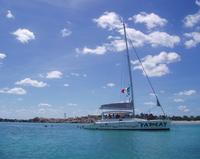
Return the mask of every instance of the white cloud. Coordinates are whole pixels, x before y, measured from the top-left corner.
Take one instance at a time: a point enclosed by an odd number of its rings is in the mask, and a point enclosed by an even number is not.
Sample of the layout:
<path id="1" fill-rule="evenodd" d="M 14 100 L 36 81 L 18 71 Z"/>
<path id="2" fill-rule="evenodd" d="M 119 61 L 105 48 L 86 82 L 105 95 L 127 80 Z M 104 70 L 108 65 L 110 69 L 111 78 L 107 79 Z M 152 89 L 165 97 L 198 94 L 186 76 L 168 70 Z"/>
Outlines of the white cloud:
<path id="1" fill-rule="evenodd" d="M 161 46 L 173 48 L 174 46 L 180 42 L 180 38 L 179 37 L 175 35 L 171 35 L 165 32 L 155 31 L 148 34 L 146 34 L 140 31 L 130 27 L 126 26 L 126 29 L 128 37 L 133 43 L 134 47 L 141 47 L 145 45 L 145 44 L 149 44 L 153 47 Z M 114 36 L 110 36 L 106 39 L 110 40 L 110 42 L 104 43 L 101 45 L 96 46 L 96 48 L 89 48 L 85 46 L 83 49 L 76 48 L 76 52 L 78 53 L 87 54 L 93 54 L 102 55 L 109 51 L 114 52 L 120 52 L 125 50 L 126 49 L 124 39 L 122 39 L 118 36 L 112 37 Z M 120 16 L 114 12 L 104 12 L 104 14 L 98 18 L 92 21 L 96 22 L 98 26 L 104 29 L 112 30 L 113 32 L 113 28 L 118 34 L 124 35 L 124 31 L 122 27 L 122 23 L 120 19 Z M 130 43 L 129 46 L 130 48 Z"/>
<path id="2" fill-rule="evenodd" d="M 14 19 L 15 18 L 11 11 L 12 10 L 7 10 L 6 17 L 9 19 Z"/>
<path id="3" fill-rule="evenodd" d="M 180 42 L 180 38 L 178 36 L 174 35 L 169 35 L 168 33 L 156 31 L 149 34 L 146 34 L 140 31 L 130 27 L 126 26 L 127 33 L 129 36 L 129 37 L 134 43 L 136 47 L 140 47 L 147 43 L 151 44 L 153 47 L 157 46 L 174 47 L 174 45 L 175 45 Z M 116 31 L 122 35 L 124 35 L 124 32 L 122 27 L 122 23 L 120 20 L 120 16 L 114 12 L 105 12 L 101 17 L 103 17 L 103 21 L 100 17 L 99 19 L 95 21 L 98 25 L 105 29 L 107 28 L 107 29 L 111 30 L 115 27 Z M 117 40 L 116 38 L 115 40 Z M 113 18 L 110 18 L 111 17 Z M 113 20 L 110 20 L 111 19 Z"/>
<path id="4" fill-rule="evenodd" d="M 177 95 L 183 96 L 181 95 L 190 96 L 196 94 L 196 90 L 186 90 L 179 92 Z"/>
<path id="5" fill-rule="evenodd" d="M 106 51 L 107 51 L 105 46 L 97 46 L 97 47 L 93 49 L 86 47 L 85 46 L 82 50 L 78 49 L 77 50 L 78 53 L 89 54 L 93 54 L 102 55 L 106 53 Z"/>
<path id="6" fill-rule="evenodd" d="M 140 31 L 136 30 L 133 28 L 127 28 L 127 32 L 129 36 L 130 39 L 132 40 L 134 47 L 141 47 L 145 44 L 149 44 L 153 47 L 161 46 L 173 48 L 174 46 L 180 42 L 180 38 L 177 36 L 170 35 L 164 32 L 158 32 L 158 31 L 150 33 L 151 34 L 145 34 Z M 76 49 L 77 54 L 78 53 L 87 54 L 93 54 L 102 55 L 109 51 L 114 52 L 120 52 L 125 50 L 126 48 L 125 43 L 123 39 L 114 39 L 108 43 L 104 43 L 104 44 L 93 49 L 86 47 L 84 47 L 81 51 L 80 49 Z M 119 31 L 122 35 L 124 34 L 123 30 L 119 30 Z M 129 43 L 129 47 L 131 47 Z"/>
<path id="7" fill-rule="evenodd" d="M 118 36 L 112 36 L 110 34 L 107 38 L 107 39 L 111 39 L 118 40 L 122 38 Z"/>
<path id="8" fill-rule="evenodd" d="M 35 37 L 34 33 L 27 29 L 23 28 L 23 29 L 20 28 L 18 29 L 14 32 L 12 34 L 16 36 L 16 39 L 20 41 L 22 43 L 28 43 L 30 41 L 35 39 Z"/>
<path id="9" fill-rule="evenodd" d="M 15 84 L 17 85 L 28 86 L 38 87 L 39 88 L 48 86 L 47 85 L 47 83 L 41 81 L 33 80 L 30 78 L 26 78 L 20 81 L 17 81 Z"/>
<path id="10" fill-rule="evenodd" d="M 168 66 L 168 64 L 180 61 L 181 59 L 180 55 L 174 52 L 169 52 L 169 53 L 162 51 L 160 54 L 152 56 L 153 55 L 148 55 L 145 57 L 141 59 L 143 65 L 145 70 L 148 75 L 148 76 L 153 77 L 159 77 L 168 74 L 170 72 Z M 134 61 L 131 63 L 134 65 L 134 69 L 137 69 L 142 70 L 142 68 L 138 60 Z M 143 73 L 144 75 L 144 72 Z"/>
<path id="11" fill-rule="evenodd" d="M 184 102 L 184 100 L 180 98 L 176 98 L 175 97 L 174 102 L 178 103 L 179 102 Z"/>
<path id="12" fill-rule="evenodd" d="M 150 43 L 152 47 L 159 46 L 163 46 L 172 48 L 177 44 L 180 42 L 180 38 L 179 37 L 174 35 L 169 35 L 168 33 L 156 31 L 151 33 L 149 33 L 147 38 L 149 43 Z"/>
<path id="13" fill-rule="evenodd" d="M 62 78 L 63 73 L 59 71 L 51 71 L 47 73 L 46 78 L 51 79 Z"/>
<path id="14" fill-rule="evenodd" d="M 162 46 L 172 48 L 180 42 L 180 38 L 179 37 L 175 35 L 171 35 L 165 32 L 155 31 L 148 34 L 146 34 L 140 31 L 133 28 L 126 27 L 128 38 L 132 41 L 134 46 L 137 47 L 141 47 L 145 44 L 149 44 L 153 47 Z M 123 35 L 124 35 L 124 31 L 122 29 L 118 32 Z"/>
<path id="15" fill-rule="evenodd" d="M 66 28 L 63 28 L 60 32 L 62 36 L 62 37 L 66 37 L 71 35 L 72 33 L 72 31 Z"/>
<path id="16" fill-rule="evenodd" d="M 5 57 L 6 59 L 6 54 L 2 53 L 0 53 L 0 60 L 4 59 Z"/>
<path id="17" fill-rule="evenodd" d="M 27 93 L 25 89 L 19 87 L 15 87 L 10 89 L 9 88 L 5 88 L 0 90 L 0 93 L 13 94 L 19 95 L 23 95 Z"/>
<path id="18" fill-rule="evenodd" d="M 69 87 L 70 85 L 66 83 L 67 84 L 64 84 L 65 87 Z"/>
<path id="19" fill-rule="evenodd" d="M 118 52 L 125 50 L 126 47 L 125 44 L 124 40 L 120 39 L 114 39 L 116 40 L 112 40 L 110 43 L 106 43 L 93 49 L 86 47 L 84 47 L 81 51 L 80 49 L 76 49 L 77 54 L 78 53 L 87 54 L 91 54 L 102 55 L 106 53 L 107 51 Z"/>
<path id="20" fill-rule="evenodd" d="M 114 12 L 104 12 L 103 15 L 102 15 L 98 18 L 97 19 L 93 19 L 94 23 L 95 21 L 99 27 L 106 29 L 106 28 L 110 30 L 117 29 L 123 28 L 122 27 L 122 23 L 120 18 L 119 15 Z"/>
<path id="21" fill-rule="evenodd" d="M 148 29 L 151 29 L 159 26 L 163 26 L 166 25 L 167 21 L 166 19 L 162 18 L 158 15 L 154 13 L 151 13 L 149 14 L 145 12 L 139 12 L 141 13 L 133 16 L 134 17 L 129 18 L 129 20 L 133 20 L 136 23 L 144 23 Z"/>
<path id="22" fill-rule="evenodd" d="M 105 46 L 107 51 L 118 52 L 120 52 L 126 49 L 125 41 L 122 39 L 116 39 L 114 40 L 109 43 L 104 44 L 104 46 Z"/>
<path id="23" fill-rule="evenodd" d="M 153 93 L 149 93 L 149 95 L 155 97 L 155 94 Z"/>
<path id="24" fill-rule="evenodd" d="M 178 107 L 179 110 L 183 112 L 189 112 L 190 111 L 187 107 L 187 106 L 182 105 Z"/>
<path id="25" fill-rule="evenodd" d="M 136 47 L 140 47 L 144 45 L 145 44 L 149 44 L 153 47 L 161 46 L 173 48 L 174 46 L 180 42 L 180 38 L 178 36 L 174 35 L 169 35 L 169 34 L 165 32 L 155 31 L 148 34 L 146 34 L 140 31 L 133 28 L 128 28 L 130 27 L 126 28 L 129 39 L 132 41 L 134 46 Z M 122 29 L 118 31 L 120 32 L 120 34 L 124 35 L 124 31 Z"/>
<path id="26" fill-rule="evenodd" d="M 200 0 L 197 0 L 195 1 L 196 5 L 200 6 Z"/>
<path id="27" fill-rule="evenodd" d="M 106 86 L 109 87 L 115 87 L 115 84 L 113 83 L 107 83 Z"/>
<path id="28" fill-rule="evenodd" d="M 200 42 L 200 32 L 193 32 L 189 33 L 185 33 L 184 36 L 191 39 L 188 39 L 190 40 L 185 41 L 184 46 L 185 44 L 186 48 L 189 48 L 196 47 L 196 44 L 197 46 Z"/>
<path id="29" fill-rule="evenodd" d="M 68 106 L 77 106 L 77 104 L 75 103 L 68 103 Z"/>
<path id="30" fill-rule="evenodd" d="M 133 28 L 128 28 L 130 27 L 126 28 L 127 34 L 129 39 L 132 41 L 134 46 L 136 47 L 140 47 L 144 45 L 146 42 L 147 44 L 148 39 L 147 35 L 140 31 Z M 122 29 L 120 29 L 119 32 L 121 35 L 124 35 L 124 30 Z"/>
<path id="31" fill-rule="evenodd" d="M 200 22 L 200 11 L 196 12 L 198 13 L 188 15 L 184 18 L 183 22 L 185 27 L 190 27 L 190 28 L 195 26 L 196 25 Z"/>
<path id="32" fill-rule="evenodd" d="M 38 74 L 38 75 L 40 78 L 44 78 L 46 77 L 42 74 Z"/>
<path id="33" fill-rule="evenodd" d="M 45 103 L 39 103 L 38 106 L 41 107 L 51 107 L 51 104 Z"/>
<path id="34" fill-rule="evenodd" d="M 81 75 L 78 73 L 73 72 L 69 74 L 72 76 L 79 77 Z"/>
<path id="35" fill-rule="evenodd" d="M 60 110 L 51 108 L 52 107 L 40 107 L 42 108 L 38 107 L 40 108 L 33 112 L 33 113 L 37 115 L 35 116 L 41 116 L 45 117 L 43 116 L 49 117 L 50 116 L 55 117 L 56 114 L 58 118 L 59 115 L 57 114 L 61 114 Z"/>

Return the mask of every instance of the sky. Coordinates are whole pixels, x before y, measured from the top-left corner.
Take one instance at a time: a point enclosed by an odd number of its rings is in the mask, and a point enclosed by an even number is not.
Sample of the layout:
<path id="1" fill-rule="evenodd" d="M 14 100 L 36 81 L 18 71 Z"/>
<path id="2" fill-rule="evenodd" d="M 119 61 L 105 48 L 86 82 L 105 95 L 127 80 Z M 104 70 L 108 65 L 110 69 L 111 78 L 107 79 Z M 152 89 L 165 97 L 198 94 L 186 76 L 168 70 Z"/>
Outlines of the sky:
<path id="1" fill-rule="evenodd" d="M 0 7 L 0 118 L 8 118 L 27 119 L 35 117 L 47 117 L 62 118 L 66 112 L 67 117 L 71 117 L 101 113 L 98 109 L 101 104 L 116 102 L 123 102 L 128 100 L 127 95 L 121 93 L 121 89 L 129 87 L 127 65 L 123 30 L 121 20 L 122 18 L 126 26 L 129 43 L 133 80 L 134 98 L 136 113 L 147 113 L 149 112 L 157 114 L 161 113 L 160 109 L 155 104 L 156 100 L 149 86 L 139 63 L 134 53 L 131 42 L 136 49 L 140 57 L 146 71 L 154 87 L 162 105 L 167 115 L 200 115 L 200 76 L 199 71 L 200 65 L 199 61 L 200 57 L 199 51 L 200 47 L 200 0 L 161 0 L 157 1 L 149 0 L 133 0 L 129 1 L 101 0 L 35 0 L 31 1 L 23 0 L 0 0 Z"/>

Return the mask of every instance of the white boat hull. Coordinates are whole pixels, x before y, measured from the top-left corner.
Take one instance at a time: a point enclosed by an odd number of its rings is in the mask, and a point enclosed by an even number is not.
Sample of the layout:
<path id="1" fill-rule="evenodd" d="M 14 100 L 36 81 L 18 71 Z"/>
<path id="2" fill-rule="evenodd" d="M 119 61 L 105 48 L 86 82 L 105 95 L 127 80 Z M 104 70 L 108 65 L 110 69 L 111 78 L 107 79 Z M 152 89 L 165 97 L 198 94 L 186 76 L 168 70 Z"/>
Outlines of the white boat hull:
<path id="1" fill-rule="evenodd" d="M 88 124 L 83 126 L 83 128 L 88 129 L 105 130 L 169 130 L 170 128 L 170 123 L 172 123 L 168 120 L 144 120 L 130 119 L 128 120 L 114 120 L 108 121 L 110 120 L 104 121 L 104 120 L 96 122 L 92 124 Z"/>

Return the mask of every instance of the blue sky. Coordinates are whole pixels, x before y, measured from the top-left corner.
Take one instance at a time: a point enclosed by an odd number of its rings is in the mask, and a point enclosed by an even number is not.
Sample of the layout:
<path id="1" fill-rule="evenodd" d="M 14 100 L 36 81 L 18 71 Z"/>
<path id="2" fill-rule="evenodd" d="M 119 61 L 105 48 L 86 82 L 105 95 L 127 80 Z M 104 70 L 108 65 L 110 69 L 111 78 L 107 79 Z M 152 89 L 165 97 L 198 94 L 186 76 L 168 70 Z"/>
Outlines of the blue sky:
<path id="1" fill-rule="evenodd" d="M 164 109 L 168 115 L 200 115 L 200 109 L 199 104 L 200 100 L 199 87 L 200 75 L 198 70 L 200 66 L 199 60 L 200 32 L 200 1 L 176 0 L 177 1 L 167 0 L 154 1 L 152 0 L 134 0 L 130 1 L 98 0 L 59 0 L 55 2 L 54 0 L 36 0 L 32 1 L 20 0 L 16 1 L 6 0 L 0 0 L 0 7 L 0 93 L 0 117 L 5 118 L 31 118 L 36 116 L 47 117 L 63 117 L 64 112 L 69 116 L 76 116 L 99 113 L 98 108 L 101 104 L 113 102 L 119 102 L 127 100 L 125 95 L 120 93 L 121 88 L 128 87 L 127 69 L 126 65 L 122 27 L 120 17 L 124 19 L 129 37 L 138 51 L 148 75 L 149 75 L 162 104 Z M 150 110 L 155 113 L 161 112 L 155 105 L 155 99 L 149 87 L 132 49 L 130 48 L 132 64 L 136 111 L 138 113 L 142 112 L 146 113 Z"/>

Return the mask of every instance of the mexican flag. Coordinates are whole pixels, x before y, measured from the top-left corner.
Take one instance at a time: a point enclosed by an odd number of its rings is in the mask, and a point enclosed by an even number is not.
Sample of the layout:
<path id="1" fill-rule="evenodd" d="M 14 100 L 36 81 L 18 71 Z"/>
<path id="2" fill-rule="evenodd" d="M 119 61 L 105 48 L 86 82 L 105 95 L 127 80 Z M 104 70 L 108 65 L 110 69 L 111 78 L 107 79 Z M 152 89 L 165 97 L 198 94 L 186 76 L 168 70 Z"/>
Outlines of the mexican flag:
<path id="1" fill-rule="evenodd" d="M 125 88 L 121 89 L 121 93 L 125 94 L 126 93 L 128 95 L 130 95 L 130 87 Z"/>

